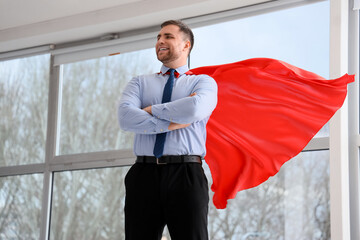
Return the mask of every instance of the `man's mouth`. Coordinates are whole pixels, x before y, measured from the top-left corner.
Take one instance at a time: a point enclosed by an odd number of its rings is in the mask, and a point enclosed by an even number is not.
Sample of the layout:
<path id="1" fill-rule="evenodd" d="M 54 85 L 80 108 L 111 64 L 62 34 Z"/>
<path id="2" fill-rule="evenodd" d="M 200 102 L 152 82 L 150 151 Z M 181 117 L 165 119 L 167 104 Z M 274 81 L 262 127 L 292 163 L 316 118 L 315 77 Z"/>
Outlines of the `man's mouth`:
<path id="1" fill-rule="evenodd" d="M 161 48 L 160 47 L 158 51 L 160 52 L 163 51 L 167 51 L 169 49 L 167 48 L 162 47 Z"/>

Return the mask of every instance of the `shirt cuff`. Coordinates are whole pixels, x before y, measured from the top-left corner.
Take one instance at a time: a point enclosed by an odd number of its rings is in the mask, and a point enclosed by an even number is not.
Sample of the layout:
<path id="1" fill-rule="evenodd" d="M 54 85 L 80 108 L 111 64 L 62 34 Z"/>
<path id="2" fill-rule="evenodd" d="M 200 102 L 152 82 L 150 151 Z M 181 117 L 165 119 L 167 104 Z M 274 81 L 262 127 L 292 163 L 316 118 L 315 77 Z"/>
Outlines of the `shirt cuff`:
<path id="1" fill-rule="evenodd" d="M 152 115 L 157 118 L 160 119 L 168 120 L 172 121 L 169 119 L 165 116 L 164 117 L 163 111 L 165 108 L 165 106 L 166 102 L 165 104 L 160 104 L 152 105 Z"/>
<path id="2" fill-rule="evenodd" d="M 159 119 L 157 117 L 153 117 L 153 121 L 155 125 L 155 127 L 154 132 L 157 133 L 161 133 L 170 131 L 168 129 L 168 128 L 170 124 L 170 122 L 165 120 Z"/>

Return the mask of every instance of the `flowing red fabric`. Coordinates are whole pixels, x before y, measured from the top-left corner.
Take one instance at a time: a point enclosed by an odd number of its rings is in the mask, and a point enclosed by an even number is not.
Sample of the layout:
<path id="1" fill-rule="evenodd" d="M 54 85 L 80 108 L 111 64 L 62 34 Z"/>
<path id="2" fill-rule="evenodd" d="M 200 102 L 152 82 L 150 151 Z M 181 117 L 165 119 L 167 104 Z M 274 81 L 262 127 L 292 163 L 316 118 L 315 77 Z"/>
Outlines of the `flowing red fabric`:
<path id="1" fill-rule="evenodd" d="M 195 74 L 206 74 L 214 78 L 218 85 L 218 104 L 207 124 L 207 150 L 206 161 L 210 168 L 213 180 L 211 189 L 214 193 L 213 202 L 217 208 L 226 208 L 227 200 L 234 198 L 239 191 L 257 186 L 276 174 L 284 163 L 298 154 L 327 122 L 342 105 L 347 93 L 347 84 L 354 81 L 354 76 L 346 75 L 337 79 L 327 80 L 311 72 L 299 68 L 279 60 L 264 58 L 255 58 L 234 63 L 221 65 L 197 68 L 190 71 Z"/>

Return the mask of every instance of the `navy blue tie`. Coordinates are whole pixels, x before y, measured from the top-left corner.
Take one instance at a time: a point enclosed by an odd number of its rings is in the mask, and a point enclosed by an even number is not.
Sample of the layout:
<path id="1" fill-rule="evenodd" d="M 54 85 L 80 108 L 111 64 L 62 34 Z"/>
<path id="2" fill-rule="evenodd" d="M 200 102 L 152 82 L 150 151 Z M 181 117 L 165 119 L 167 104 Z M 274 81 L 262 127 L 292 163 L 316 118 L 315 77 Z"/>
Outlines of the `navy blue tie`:
<path id="1" fill-rule="evenodd" d="M 169 69 L 170 75 L 164 88 L 162 100 L 162 103 L 165 103 L 170 101 L 174 82 L 174 77 L 175 69 Z M 160 133 L 156 135 L 156 139 L 153 152 L 155 157 L 158 158 L 162 156 L 163 154 L 164 147 L 166 136 L 166 132 L 164 133 Z"/>

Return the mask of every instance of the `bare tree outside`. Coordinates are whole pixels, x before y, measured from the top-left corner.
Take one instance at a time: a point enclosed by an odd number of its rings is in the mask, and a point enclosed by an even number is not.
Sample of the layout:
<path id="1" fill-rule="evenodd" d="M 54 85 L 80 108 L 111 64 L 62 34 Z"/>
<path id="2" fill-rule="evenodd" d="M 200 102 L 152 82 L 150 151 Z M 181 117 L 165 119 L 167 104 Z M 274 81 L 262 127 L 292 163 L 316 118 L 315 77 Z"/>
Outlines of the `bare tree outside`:
<path id="1" fill-rule="evenodd" d="M 124 239 L 124 223 L 123 214 L 125 190 L 124 186 L 123 177 L 128 169 L 128 167 L 123 167 L 119 168 L 110 168 L 55 173 L 55 181 L 52 210 L 51 231 L 50 239 L 81 239 L 88 240 L 92 239 L 96 240 L 107 239 Z"/>
<path id="2" fill-rule="evenodd" d="M 136 52 L 123 54 L 64 65 L 63 67 L 62 102 L 61 111 L 60 154 L 67 154 L 89 152 L 112 150 L 117 149 L 132 149 L 132 144 L 133 134 L 119 129 L 117 119 L 117 105 L 123 89 L 133 76 L 143 74 L 155 72 L 154 66 L 150 60 L 155 51 L 151 49 Z"/>
<path id="3" fill-rule="evenodd" d="M 11 166 L 34 163 L 43 163 L 45 155 L 45 146 L 47 126 L 47 111 L 48 95 L 49 73 L 49 55 L 38 56 L 4 62 L 0 62 L 0 166 Z M 43 175 L 41 174 L 32 174 L 32 175 L 5 177 L 0 178 L 0 239 L 38 239 L 39 237 Z"/>
<path id="4" fill-rule="evenodd" d="M 10 166 L 14 165 L 44 162 L 47 125 L 47 111 L 48 97 L 49 75 L 49 55 L 42 55 L 33 57 L 13 60 L 5 62 L 0 62 L 0 112 L 1 116 L 0 121 L 0 166 Z"/>
<path id="5" fill-rule="evenodd" d="M 328 161 L 329 160 L 328 151 L 319 151 L 302 153 L 285 164 L 277 174 L 264 183 L 257 187 L 239 192 L 234 200 L 228 200 L 228 207 L 224 210 L 218 210 L 210 203 L 209 226 L 209 233 L 210 239 L 214 240 L 227 239 L 231 240 L 246 239 L 267 240 L 271 239 L 275 240 L 282 239 L 315 239 L 322 240 L 330 238 L 329 176 Z M 298 188 L 302 188 L 301 195 L 291 193 L 298 191 L 290 188 Z M 301 218 L 301 225 L 297 223 Z M 294 224 L 296 227 L 288 228 Z M 210 174 L 207 179 L 211 180 Z"/>

